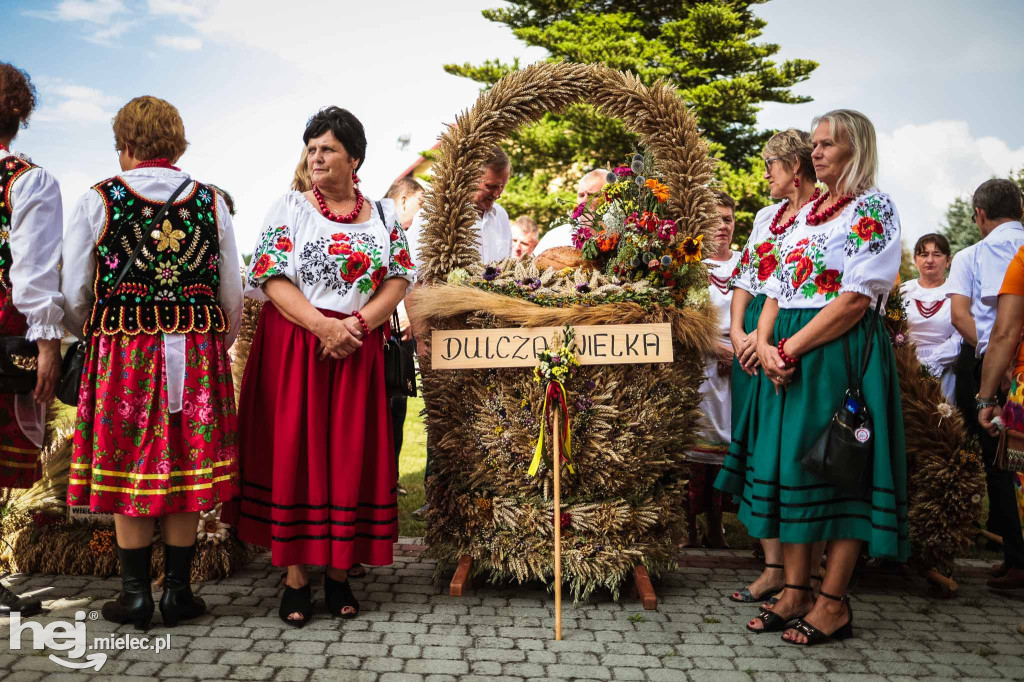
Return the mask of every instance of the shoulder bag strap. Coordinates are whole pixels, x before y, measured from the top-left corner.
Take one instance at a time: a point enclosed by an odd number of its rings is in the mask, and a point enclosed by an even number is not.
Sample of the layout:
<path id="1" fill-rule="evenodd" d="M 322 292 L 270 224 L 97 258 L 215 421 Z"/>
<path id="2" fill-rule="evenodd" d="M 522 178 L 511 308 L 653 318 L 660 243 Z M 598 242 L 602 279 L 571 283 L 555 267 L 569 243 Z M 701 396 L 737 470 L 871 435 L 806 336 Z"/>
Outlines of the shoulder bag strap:
<path id="1" fill-rule="evenodd" d="M 122 269 L 106 297 L 100 305 L 96 317 L 102 325 L 102 316 L 110 300 L 131 269 L 146 241 L 146 235 L 143 234 L 126 264 Z M 149 225 L 158 225 L 163 219 L 172 204 L 185 188 L 194 181 L 190 178 L 184 181 L 172 194 L 165 204 L 163 205 Z M 85 333 L 87 339 L 93 331 L 90 327 Z"/>
<path id="2" fill-rule="evenodd" d="M 871 354 L 873 346 L 873 335 L 879 319 L 883 296 L 879 294 L 872 318 L 869 322 L 868 327 L 866 341 L 867 346 L 860 370 L 856 378 L 855 389 L 859 390 L 863 381 Z M 847 362 L 849 368 L 849 352 L 847 347 Z"/>

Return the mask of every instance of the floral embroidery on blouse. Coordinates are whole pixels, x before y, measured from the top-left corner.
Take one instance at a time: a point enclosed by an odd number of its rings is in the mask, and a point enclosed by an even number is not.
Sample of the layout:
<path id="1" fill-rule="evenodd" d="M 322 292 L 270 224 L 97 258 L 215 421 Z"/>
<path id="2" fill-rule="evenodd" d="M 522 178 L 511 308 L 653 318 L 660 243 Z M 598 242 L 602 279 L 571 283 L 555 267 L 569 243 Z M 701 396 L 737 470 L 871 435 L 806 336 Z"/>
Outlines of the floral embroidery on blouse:
<path id="1" fill-rule="evenodd" d="M 789 298 L 798 293 L 805 298 L 812 298 L 821 293 L 827 302 L 838 296 L 842 281 L 842 273 L 838 270 L 825 267 L 823 246 L 829 235 L 828 230 L 800 240 L 786 253 L 782 266 L 779 271 L 778 278 L 782 284 L 784 297 Z"/>
<path id="2" fill-rule="evenodd" d="M 407 238 L 398 221 L 396 220 L 390 234 L 390 263 L 387 272 L 387 277 L 404 276 L 411 274 L 415 270 L 415 266 L 410 256 Z"/>
<path id="3" fill-rule="evenodd" d="M 872 194 L 857 206 L 855 214 L 855 221 L 850 232 L 847 237 L 844 249 L 848 257 L 859 251 L 867 243 L 870 253 L 880 253 L 892 238 L 896 230 L 894 223 L 894 213 L 891 201 L 886 201 L 880 194 Z"/>
<path id="4" fill-rule="evenodd" d="M 250 286 L 257 287 L 269 278 L 285 274 L 288 268 L 289 256 L 293 249 L 287 225 L 268 228 L 261 236 L 260 243 L 252 258 L 252 265 L 249 272 L 248 281 Z"/>
<path id="5" fill-rule="evenodd" d="M 730 277 L 730 282 L 734 282 L 737 278 L 747 275 L 747 281 L 753 291 L 762 289 L 770 277 L 779 269 L 779 253 L 775 236 L 771 235 L 766 240 L 756 244 L 747 244 L 736 267 Z"/>

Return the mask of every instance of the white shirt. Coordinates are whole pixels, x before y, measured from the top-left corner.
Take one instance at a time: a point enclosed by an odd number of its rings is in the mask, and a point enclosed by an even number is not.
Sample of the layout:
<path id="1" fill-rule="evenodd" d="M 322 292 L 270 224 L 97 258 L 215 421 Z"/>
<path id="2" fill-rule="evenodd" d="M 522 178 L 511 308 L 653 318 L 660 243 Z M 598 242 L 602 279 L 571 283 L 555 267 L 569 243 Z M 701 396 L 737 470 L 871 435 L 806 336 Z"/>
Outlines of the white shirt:
<path id="1" fill-rule="evenodd" d="M 1010 262 L 1024 243 L 1024 226 L 1018 221 L 1009 221 L 998 226 L 981 241 L 974 253 L 972 276 L 971 310 L 977 329 L 978 343 L 975 356 L 980 357 L 985 353 L 996 317 L 996 307 L 999 290 Z"/>
<path id="2" fill-rule="evenodd" d="M 106 206 L 98 191 L 91 189 L 77 202 L 65 231 L 61 288 L 64 298 L 65 327 L 74 334 L 81 335 L 94 303 L 94 287 L 96 268 L 96 246 L 107 223 Z M 240 271 L 239 259 L 229 212 L 223 198 L 218 194 L 216 212 L 219 237 L 220 263 L 219 302 L 225 313 L 230 327 L 224 338 L 228 347 L 234 342 L 240 326 L 243 302 L 241 277 L 232 276 Z M 171 169 L 146 167 L 123 172 L 118 176 L 137 194 L 155 201 L 166 201 L 182 182 L 191 178 L 186 172 Z M 181 410 L 185 368 L 185 351 L 184 334 L 163 333 L 162 340 L 167 378 L 168 408 L 172 414 Z M 187 186 L 184 195 L 191 191 Z"/>
<path id="3" fill-rule="evenodd" d="M 482 264 L 499 261 L 509 257 L 512 251 L 512 238 L 511 227 L 507 212 L 496 202 L 492 208 L 483 214 L 474 226 L 479 232 L 477 247 Z M 419 268 L 424 264 L 420 248 L 425 221 L 424 213 L 422 208 L 416 215 L 407 233 L 409 248 L 415 267 Z"/>
<path id="4" fill-rule="evenodd" d="M 953 394 L 953 365 L 958 356 L 962 339 L 951 323 L 951 304 L 948 300 L 949 281 L 935 288 L 923 288 L 918 279 L 905 282 L 900 288 L 908 320 L 909 334 L 916 347 L 918 359 L 932 375 L 940 379 L 944 395 L 950 399 Z"/>
<path id="5" fill-rule="evenodd" d="M 946 289 L 945 294 L 948 298 L 955 294 L 971 297 L 973 288 L 973 265 L 974 253 L 981 242 L 978 242 L 961 250 L 954 255 L 951 262 L 949 275 L 945 283 Z"/>
<path id="6" fill-rule="evenodd" d="M 855 292 L 869 297 L 873 303 L 878 296 L 886 297 L 897 276 L 902 256 L 900 219 L 890 196 L 873 188 L 862 194 L 846 205 L 837 219 L 813 227 L 806 222 L 807 211 L 800 213 L 794 226 L 779 242 L 779 266 L 766 288 L 767 295 L 778 300 L 781 309 L 820 309 L 844 292 Z"/>
<path id="7" fill-rule="evenodd" d="M 27 170 L 14 180 L 9 189 L 11 223 L 6 232 L 0 227 L 0 243 L 8 240 L 13 263 L 9 271 L 12 288 L 11 297 L 15 308 L 26 318 L 28 325 L 26 337 L 30 342 L 40 339 L 61 339 L 64 335 L 62 324 L 64 299 L 60 292 L 60 275 L 61 243 L 63 224 L 62 203 L 59 184 L 47 171 L 37 167 Z M 0 150 L 0 165 L 14 160 L 14 154 Z"/>
<path id="8" fill-rule="evenodd" d="M 532 254 L 536 256 L 544 251 L 558 247 L 574 247 L 572 236 L 574 227 L 568 224 L 564 224 L 551 229 L 542 236 Z"/>
<path id="9" fill-rule="evenodd" d="M 266 213 L 264 225 L 246 275 L 246 295 L 257 300 L 268 300 L 261 286 L 271 277 L 284 276 L 299 288 L 305 298 L 315 307 L 347 314 L 362 309 L 385 280 L 396 277 L 412 281 L 414 271 L 405 234 L 400 225 L 393 201 L 386 199 L 379 201 L 384 214 L 383 220 L 376 209 L 376 202 L 370 201 L 371 215 L 367 221 L 360 223 L 340 223 L 327 219 L 301 192 L 289 191 L 277 200 Z"/>

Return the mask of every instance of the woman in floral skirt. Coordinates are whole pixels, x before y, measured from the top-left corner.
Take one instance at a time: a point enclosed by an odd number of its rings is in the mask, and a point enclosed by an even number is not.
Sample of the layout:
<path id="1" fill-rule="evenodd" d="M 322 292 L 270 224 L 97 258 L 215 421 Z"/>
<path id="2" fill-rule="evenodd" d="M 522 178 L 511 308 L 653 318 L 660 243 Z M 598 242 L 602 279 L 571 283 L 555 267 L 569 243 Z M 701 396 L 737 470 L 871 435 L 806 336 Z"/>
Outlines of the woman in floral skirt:
<path id="1" fill-rule="evenodd" d="M 78 201 L 66 230 L 61 288 L 65 298 L 65 321 L 70 330 L 88 341 L 89 349 L 81 385 L 68 496 L 69 505 L 88 504 L 93 512 L 113 512 L 123 584 L 120 597 L 102 607 L 105 619 L 146 628 L 155 609 L 150 588 L 150 559 L 155 520 L 160 518 L 165 549 L 165 589 L 159 604 L 165 626 L 202 615 L 206 605 L 191 593 L 190 576 L 199 513 L 237 495 L 237 422 L 227 349 L 237 333 L 242 303 L 242 286 L 231 221 L 223 198 L 173 165 L 187 148 L 183 124 L 175 106 L 149 96 L 133 99 L 118 112 L 112 124 L 122 174 L 98 183 Z M 111 290 L 141 239 L 142 249 L 116 290 Z M 178 187 L 183 187 L 158 225 L 153 220 Z"/>

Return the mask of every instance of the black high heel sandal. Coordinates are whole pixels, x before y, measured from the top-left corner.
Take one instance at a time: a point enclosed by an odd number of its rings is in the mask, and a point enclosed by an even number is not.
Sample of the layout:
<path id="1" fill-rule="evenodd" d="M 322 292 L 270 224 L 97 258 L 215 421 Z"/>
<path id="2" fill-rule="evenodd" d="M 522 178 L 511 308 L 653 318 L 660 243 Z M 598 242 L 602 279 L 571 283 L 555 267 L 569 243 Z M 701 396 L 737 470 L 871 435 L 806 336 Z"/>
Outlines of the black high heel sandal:
<path id="1" fill-rule="evenodd" d="M 746 587 L 738 592 L 740 599 L 730 594 L 729 599 L 732 601 L 742 603 L 751 603 L 761 601 L 773 596 L 782 591 L 783 587 L 774 588 L 770 588 L 759 595 L 753 595 L 747 587 Z M 765 563 L 765 568 L 783 569 L 784 566 L 780 564 L 769 564 Z"/>
<path id="2" fill-rule="evenodd" d="M 763 627 L 759 629 L 752 628 L 748 622 L 747 627 L 748 631 L 755 633 L 781 632 L 787 629 L 792 621 L 801 617 L 795 616 L 787 618 L 780 616 L 773 611 L 768 609 L 762 611 L 755 617 L 762 622 Z M 783 589 L 788 589 L 812 592 L 811 588 L 808 586 L 785 584 Z"/>
<path id="3" fill-rule="evenodd" d="M 293 588 L 285 585 L 279 609 L 279 618 L 292 627 L 302 628 L 310 621 L 313 611 L 313 604 L 311 587 L 309 583 L 301 588 Z M 303 617 L 299 621 L 288 618 L 293 613 L 298 613 Z"/>
<path id="4" fill-rule="evenodd" d="M 771 596 L 771 598 L 767 600 L 767 605 L 762 605 L 759 610 L 762 612 L 770 611 L 779 600 L 779 596 Z M 810 581 L 816 581 L 821 584 L 824 579 L 819 575 L 814 575 L 810 576 Z M 820 590 L 820 584 L 818 585 L 818 590 L 814 592 L 816 596 Z M 813 586 L 811 591 L 814 591 Z"/>
<path id="5" fill-rule="evenodd" d="M 339 617 L 348 619 L 355 618 L 359 612 L 359 603 L 352 592 L 350 580 L 340 581 L 333 580 L 325 573 L 324 589 L 328 610 L 332 617 Z M 350 614 L 343 611 L 346 607 L 354 609 Z"/>
<path id="6" fill-rule="evenodd" d="M 853 637 L 852 620 L 852 606 L 847 595 L 839 597 L 820 591 L 820 596 L 846 604 L 849 618 L 847 622 L 831 634 L 826 634 L 800 617 L 789 629 L 796 630 L 807 638 L 807 642 L 799 642 L 782 637 L 785 642 L 799 646 L 812 646 L 835 640 L 843 640 Z"/>

